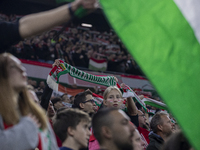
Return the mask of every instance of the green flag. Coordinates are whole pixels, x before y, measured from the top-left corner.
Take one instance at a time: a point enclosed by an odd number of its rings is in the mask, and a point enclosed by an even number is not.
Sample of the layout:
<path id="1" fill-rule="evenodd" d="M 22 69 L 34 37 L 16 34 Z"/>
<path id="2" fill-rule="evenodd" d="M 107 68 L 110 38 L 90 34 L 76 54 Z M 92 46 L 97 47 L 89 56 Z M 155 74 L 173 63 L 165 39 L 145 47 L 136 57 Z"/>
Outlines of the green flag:
<path id="1" fill-rule="evenodd" d="M 177 119 L 184 132 L 196 150 L 200 150 L 200 131 L 199 126 L 200 122 L 199 115 L 200 113 L 199 109 L 200 103 L 199 97 L 200 83 L 200 45 L 198 41 L 200 41 L 200 0 L 142 0 L 101 0 L 102 7 L 109 21 L 118 35 L 129 51 L 136 60 L 148 78 L 152 83 L 163 99 L 168 106 L 170 110 Z"/>

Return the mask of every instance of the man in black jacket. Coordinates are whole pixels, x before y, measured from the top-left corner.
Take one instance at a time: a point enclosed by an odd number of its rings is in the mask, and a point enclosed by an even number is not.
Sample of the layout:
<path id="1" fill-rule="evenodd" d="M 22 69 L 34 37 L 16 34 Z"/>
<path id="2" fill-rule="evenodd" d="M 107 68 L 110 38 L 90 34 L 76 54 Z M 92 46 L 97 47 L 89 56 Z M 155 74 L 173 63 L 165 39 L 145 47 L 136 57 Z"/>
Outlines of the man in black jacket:
<path id="1" fill-rule="evenodd" d="M 164 142 L 167 138 L 168 137 L 172 134 L 172 123 L 167 113 L 163 112 L 159 112 L 155 114 L 151 121 L 150 126 L 152 130 L 152 132 L 150 132 L 149 137 L 150 142 L 146 150 L 160 150 Z"/>

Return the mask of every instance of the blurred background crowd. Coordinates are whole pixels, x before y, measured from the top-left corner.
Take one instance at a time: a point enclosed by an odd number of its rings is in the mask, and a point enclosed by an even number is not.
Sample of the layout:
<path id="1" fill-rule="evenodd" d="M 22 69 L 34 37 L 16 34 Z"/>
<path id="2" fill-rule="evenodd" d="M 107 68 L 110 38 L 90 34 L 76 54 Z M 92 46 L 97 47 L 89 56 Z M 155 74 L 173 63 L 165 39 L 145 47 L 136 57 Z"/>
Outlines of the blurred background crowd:
<path id="1" fill-rule="evenodd" d="M 132 57 L 128 52 L 121 41 L 112 29 L 108 32 L 106 31 L 102 32 L 95 30 L 95 26 L 92 29 L 71 23 L 68 27 L 65 28 L 64 32 L 57 37 L 59 31 L 62 27 L 57 27 L 49 31 L 37 36 L 21 41 L 9 49 L 8 53 L 9 52 L 21 59 L 25 59 L 48 63 L 52 64 L 55 59 L 61 59 L 69 64 L 80 68 L 89 69 L 90 59 L 105 61 L 107 67 L 102 71 L 108 71 L 117 72 L 136 75 L 143 75 L 138 65 Z M 0 20 L 14 22 L 21 18 L 23 16 L 12 15 L 8 16 L 4 14 L 0 14 Z"/>

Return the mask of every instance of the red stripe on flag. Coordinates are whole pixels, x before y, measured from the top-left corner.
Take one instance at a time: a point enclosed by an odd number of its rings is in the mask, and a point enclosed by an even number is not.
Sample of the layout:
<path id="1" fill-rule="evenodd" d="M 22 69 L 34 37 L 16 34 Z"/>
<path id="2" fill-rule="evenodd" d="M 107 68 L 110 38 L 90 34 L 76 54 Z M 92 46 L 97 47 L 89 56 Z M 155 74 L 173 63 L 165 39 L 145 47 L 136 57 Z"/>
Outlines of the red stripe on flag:
<path id="1" fill-rule="evenodd" d="M 121 77 L 126 77 L 130 78 L 139 79 L 148 80 L 144 77 L 135 75 L 121 75 Z"/>
<path id="2" fill-rule="evenodd" d="M 62 86 L 64 85 L 59 84 L 58 87 L 58 91 L 64 93 L 66 93 L 70 95 L 74 96 L 79 93 L 84 91 L 84 89 L 73 89 Z"/>
<path id="3" fill-rule="evenodd" d="M 103 63 L 107 61 L 105 59 L 99 60 L 93 58 L 89 58 L 92 60 L 96 62 L 97 63 Z"/>
<path id="4" fill-rule="evenodd" d="M 43 63 L 35 61 L 28 60 L 22 59 L 20 59 L 21 62 L 27 64 L 36 65 L 37 66 L 41 66 L 45 67 L 52 68 L 52 65 L 47 63 Z"/>

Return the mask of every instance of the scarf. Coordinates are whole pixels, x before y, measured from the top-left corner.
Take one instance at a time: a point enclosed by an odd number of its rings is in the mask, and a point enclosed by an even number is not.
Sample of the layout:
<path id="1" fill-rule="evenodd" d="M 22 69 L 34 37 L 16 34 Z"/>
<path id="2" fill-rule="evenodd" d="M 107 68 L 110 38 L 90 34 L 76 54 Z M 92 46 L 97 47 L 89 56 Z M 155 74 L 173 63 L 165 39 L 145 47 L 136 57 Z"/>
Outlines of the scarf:
<path id="1" fill-rule="evenodd" d="M 128 85 L 125 85 L 122 89 L 119 84 L 117 84 L 118 88 L 120 88 L 123 94 L 122 97 L 125 98 L 132 97 L 133 99 L 134 100 L 135 100 L 144 108 L 145 112 L 148 112 L 148 109 L 147 109 L 145 104 L 138 96 Z"/>
<path id="2" fill-rule="evenodd" d="M 87 73 L 76 68 L 68 64 L 61 60 L 60 61 L 59 59 L 60 63 L 59 67 L 55 66 L 50 72 L 47 78 L 47 83 L 49 87 L 56 91 L 58 91 L 58 87 L 59 79 L 60 76 L 68 73 L 71 76 L 75 78 L 89 82 L 106 86 L 115 86 L 117 82 L 116 81 L 114 77 L 115 76 L 97 76 Z"/>
<path id="3" fill-rule="evenodd" d="M 148 109 L 146 108 L 146 104 L 154 106 L 155 106 L 156 103 L 156 106 L 161 109 L 166 109 L 166 105 L 164 103 L 158 102 L 152 99 L 147 98 L 146 96 L 144 100 L 141 100 L 133 90 L 127 85 L 125 85 L 122 89 L 121 86 L 116 81 L 114 76 L 98 76 L 87 73 L 76 68 L 68 64 L 61 60 L 60 61 L 59 59 L 60 63 L 59 67 L 55 66 L 50 72 L 47 78 L 47 83 L 49 87 L 56 91 L 58 91 L 58 88 L 59 78 L 61 75 L 68 74 L 73 77 L 78 79 L 93 83 L 106 86 L 116 86 L 120 89 L 123 94 L 123 98 L 131 97 L 139 103 L 144 109 L 147 113 L 150 113 Z M 96 97 L 96 106 L 97 104 L 98 108 L 103 100 L 102 96 L 97 95 L 93 94 L 94 97 Z M 125 101 L 122 109 L 124 109 L 126 108 L 125 103 Z M 149 101 L 151 100 L 151 104 Z"/>

